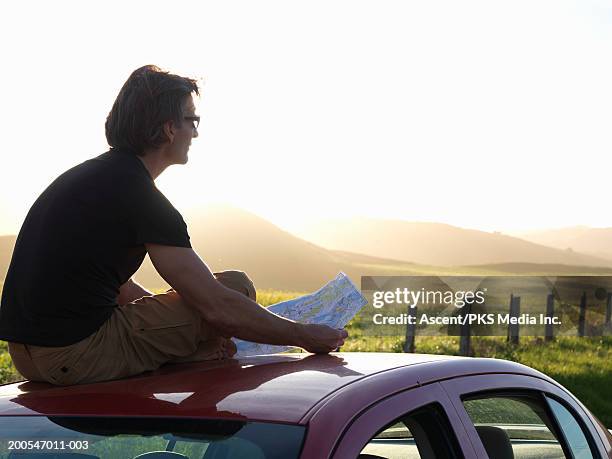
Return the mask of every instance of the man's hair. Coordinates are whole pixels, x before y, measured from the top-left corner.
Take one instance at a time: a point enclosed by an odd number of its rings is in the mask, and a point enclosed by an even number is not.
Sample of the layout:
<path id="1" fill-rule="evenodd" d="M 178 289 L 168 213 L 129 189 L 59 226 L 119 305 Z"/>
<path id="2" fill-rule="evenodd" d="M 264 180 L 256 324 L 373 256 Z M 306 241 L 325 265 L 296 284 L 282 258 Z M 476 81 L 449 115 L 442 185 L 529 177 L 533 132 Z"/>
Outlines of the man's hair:
<path id="1" fill-rule="evenodd" d="M 183 107 L 187 96 L 193 93 L 199 96 L 199 89 L 196 80 L 168 73 L 153 65 L 146 65 L 134 71 L 127 80 L 120 91 L 106 120 L 105 131 L 108 144 L 113 148 L 128 150 L 137 155 L 143 156 L 146 149 L 156 148 L 168 141 L 162 125 L 171 120 L 181 126 L 183 119 Z"/>

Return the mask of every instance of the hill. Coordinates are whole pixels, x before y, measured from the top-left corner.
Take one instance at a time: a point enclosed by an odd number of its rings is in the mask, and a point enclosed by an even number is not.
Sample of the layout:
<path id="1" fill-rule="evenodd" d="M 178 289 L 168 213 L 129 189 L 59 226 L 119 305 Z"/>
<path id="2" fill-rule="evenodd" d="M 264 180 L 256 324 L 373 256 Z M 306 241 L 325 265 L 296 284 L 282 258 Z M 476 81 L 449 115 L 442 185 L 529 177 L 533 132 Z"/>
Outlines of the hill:
<path id="1" fill-rule="evenodd" d="M 584 226 L 572 227 L 548 230 L 516 233 L 517 236 L 532 242 L 560 249 L 567 249 L 588 254 L 594 254 L 612 260 L 612 228 L 592 228 Z"/>
<path id="2" fill-rule="evenodd" d="M 292 291 L 311 291 L 320 287 L 340 271 L 345 271 L 358 285 L 363 275 L 450 275 L 455 274 L 478 275 L 525 274 L 576 274 L 580 273 L 601 274 L 610 272 L 599 259 L 540 246 L 514 238 L 434 224 L 422 224 L 420 240 L 414 239 L 412 247 L 405 246 L 400 234 L 389 237 L 383 228 L 365 235 L 359 226 L 351 226 L 352 233 L 346 233 L 346 239 L 356 245 L 357 234 L 374 247 L 385 247 L 389 256 L 357 253 L 345 250 L 329 250 L 290 234 L 258 216 L 236 208 L 212 207 L 185 216 L 190 232 L 192 245 L 213 271 L 228 269 L 241 269 L 250 275 L 258 288 Z M 136 275 L 137 280 L 149 289 L 168 288 L 147 259 Z M 15 236 L 2 236 L 0 242 L 0 282 L 3 280 L 15 240 Z M 510 256 L 494 258 L 495 253 L 518 255 L 515 263 Z M 420 264 L 398 259 L 402 256 L 413 257 Z M 530 254 L 531 262 L 520 257 L 521 253 Z M 434 232 L 436 226 L 442 227 L 443 231 Z M 442 261 L 449 261 L 444 267 Z M 529 249 L 518 250 L 523 246 Z M 548 264 L 540 264 L 548 260 Z"/>
<path id="3" fill-rule="evenodd" d="M 9 235 L 7 236 L 0 236 L 0 283 L 3 281 L 6 275 L 15 243 L 17 237 L 13 235 Z"/>
<path id="4" fill-rule="evenodd" d="M 503 263 L 541 263 L 584 266 L 607 267 L 612 266 L 612 262 L 602 257 L 549 247 L 502 234 L 460 228 L 445 224 L 413 222 L 394 220 L 351 219 L 317 223 L 304 228 L 298 233 L 300 237 L 330 249 L 347 251 L 429 265 L 447 266 L 496 264 Z"/>
<path id="5" fill-rule="evenodd" d="M 210 207 L 193 214 L 186 214 L 185 218 L 189 227 L 192 245 L 213 271 L 228 269 L 239 269 L 248 273 L 258 288 L 268 288 L 285 290 L 302 291 L 317 289 L 340 271 L 344 271 L 358 284 L 362 275 L 407 275 L 421 273 L 421 268 L 411 263 L 357 254 L 327 250 L 292 235 L 269 222 L 251 213 L 239 209 L 226 207 Z M 145 285 L 154 287 L 166 284 L 159 278 L 148 258 L 137 274 L 137 279 Z"/>
<path id="6" fill-rule="evenodd" d="M 467 275 L 472 274 L 478 275 L 482 273 L 493 275 L 536 275 L 565 276 L 590 275 L 594 276 L 607 275 L 612 275 L 612 268 L 585 266 L 578 266 L 557 264 L 535 263 L 501 263 L 497 264 L 477 265 L 458 267 L 455 269 Z"/>

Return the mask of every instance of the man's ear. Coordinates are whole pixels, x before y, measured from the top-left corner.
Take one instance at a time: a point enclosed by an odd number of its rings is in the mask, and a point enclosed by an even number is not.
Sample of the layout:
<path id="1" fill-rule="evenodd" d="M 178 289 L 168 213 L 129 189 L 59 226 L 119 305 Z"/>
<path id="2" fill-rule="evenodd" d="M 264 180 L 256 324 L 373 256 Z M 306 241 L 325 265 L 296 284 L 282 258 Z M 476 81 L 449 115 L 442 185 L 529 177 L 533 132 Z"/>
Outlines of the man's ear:
<path id="1" fill-rule="evenodd" d="M 175 135 L 176 127 L 173 120 L 170 120 L 163 124 L 163 131 L 169 143 L 173 143 L 173 142 Z"/>

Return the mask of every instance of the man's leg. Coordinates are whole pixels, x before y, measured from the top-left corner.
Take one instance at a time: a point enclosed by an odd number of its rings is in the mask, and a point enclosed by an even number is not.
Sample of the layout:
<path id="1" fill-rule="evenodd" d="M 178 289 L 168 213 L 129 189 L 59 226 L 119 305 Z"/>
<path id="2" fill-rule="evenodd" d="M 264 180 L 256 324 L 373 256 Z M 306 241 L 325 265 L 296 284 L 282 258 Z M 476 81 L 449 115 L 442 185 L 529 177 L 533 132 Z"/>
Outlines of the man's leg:
<path id="1" fill-rule="evenodd" d="M 222 336 L 214 327 L 202 319 L 200 313 L 185 303 L 177 292 L 171 290 L 163 294 L 144 297 L 116 309 L 111 317 L 95 334 L 73 345 L 60 348 L 54 348 L 25 345 L 36 369 L 43 379 L 52 383 L 62 385 L 75 384 L 122 378 L 158 368 L 168 362 L 181 362 L 225 358 L 234 354 L 235 349 L 230 341 Z M 237 271 L 224 271 L 215 275 L 223 284 L 255 299 L 255 288 L 245 273 Z"/>
<path id="2" fill-rule="evenodd" d="M 243 271 L 229 270 L 213 273 L 217 280 L 227 287 L 244 294 L 254 301 L 256 301 L 256 291 L 252 281 Z"/>
<path id="3" fill-rule="evenodd" d="M 202 328 L 205 332 L 207 337 L 200 342 L 195 352 L 187 356 L 174 358 L 167 363 L 180 363 L 229 358 L 233 356 L 236 352 L 236 346 L 232 340 L 223 336 L 204 321 Z M 244 272 L 232 270 L 213 273 L 218 280 L 227 287 L 244 294 L 254 301 L 256 301 L 256 291 L 253 283 Z"/>

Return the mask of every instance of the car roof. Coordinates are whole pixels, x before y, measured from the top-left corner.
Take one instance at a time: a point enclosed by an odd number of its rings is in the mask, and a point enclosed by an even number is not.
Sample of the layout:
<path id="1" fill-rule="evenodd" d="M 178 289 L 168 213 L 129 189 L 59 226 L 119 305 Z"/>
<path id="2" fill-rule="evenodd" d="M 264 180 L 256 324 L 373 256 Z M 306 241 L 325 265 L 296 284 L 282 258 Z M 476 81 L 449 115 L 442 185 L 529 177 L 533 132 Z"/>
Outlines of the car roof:
<path id="1" fill-rule="evenodd" d="M 163 366 L 158 370 L 119 380 L 62 387 L 44 383 L 26 381 L 0 386 L 0 415 L 146 416 L 185 417 L 244 420 L 254 420 L 306 424 L 312 409 L 340 390 L 359 389 L 359 381 L 366 378 L 380 380 L 380 384 L 390 386 L 383 392 L 391 394 L 403 389 L 458 376 L 491 373 L 525 374 L 551 380 L 533 369 L 516 363 L 501 360 L 420 354 L 382 353 L 336 353 L 331 355 L 283 354 Z M 393 373 L 393 379 L 384 377 Z"/>

